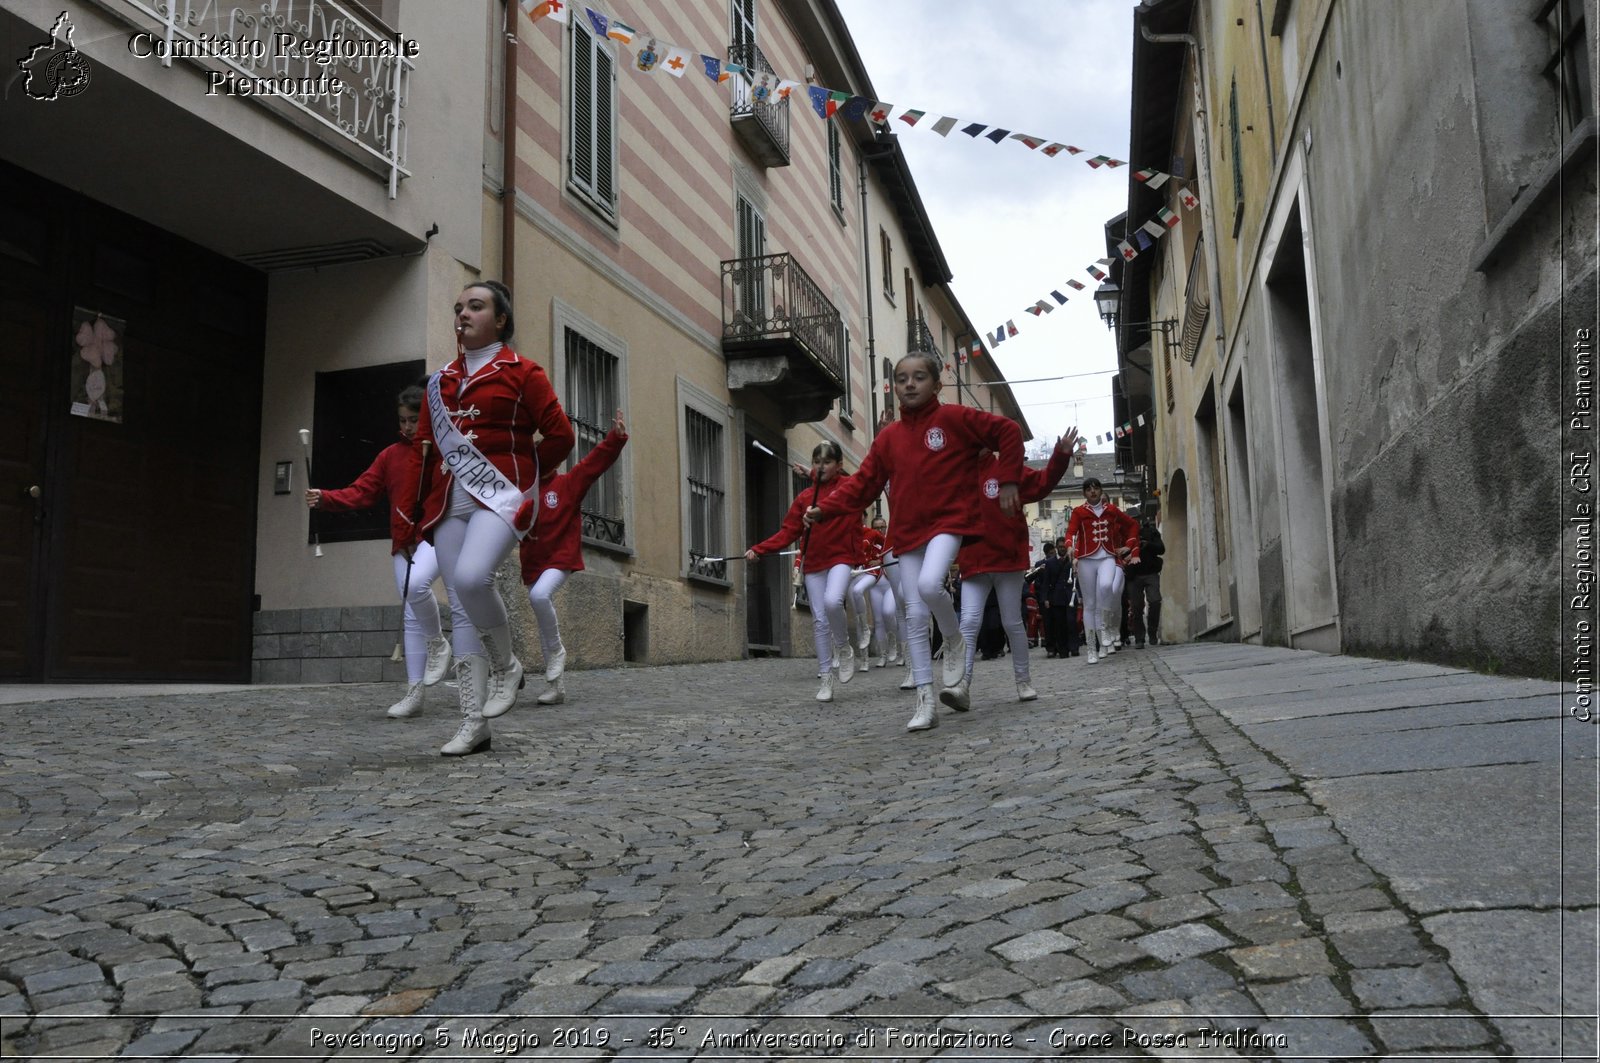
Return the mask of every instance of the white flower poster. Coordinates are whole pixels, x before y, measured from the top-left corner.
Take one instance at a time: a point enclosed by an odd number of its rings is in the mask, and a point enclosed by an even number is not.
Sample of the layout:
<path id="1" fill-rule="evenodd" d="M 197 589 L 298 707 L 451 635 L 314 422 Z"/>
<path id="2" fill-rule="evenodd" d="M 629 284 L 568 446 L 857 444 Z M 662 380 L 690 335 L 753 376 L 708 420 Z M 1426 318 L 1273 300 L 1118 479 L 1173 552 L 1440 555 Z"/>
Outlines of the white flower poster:
<path id="1" fill-rule="evenodd" d="M 75 356 L 72 361 L 72 399 L 70 411 L 72 415 L 119 423 L 123 421 L 122 347 L 126 321 L 75 306 L 73 324 Z"/>

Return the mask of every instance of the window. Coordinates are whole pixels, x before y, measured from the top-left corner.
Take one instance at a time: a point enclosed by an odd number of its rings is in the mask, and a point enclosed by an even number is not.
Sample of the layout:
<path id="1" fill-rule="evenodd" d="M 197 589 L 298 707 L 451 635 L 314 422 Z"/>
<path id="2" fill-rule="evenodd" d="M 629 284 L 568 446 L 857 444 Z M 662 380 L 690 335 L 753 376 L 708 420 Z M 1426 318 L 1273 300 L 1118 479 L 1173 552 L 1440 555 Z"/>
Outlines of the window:
<path id="1" fill-rule="evenodd" d="M 766 253 L 764 218 L 755 205 L 743 195 L 738 195 L 736 207 L 737 258 L 743 262 L 736 275 L 736 303 L 739 313 L 744 320 L 759 330 L 764 329 L 767 318 L 767 303 L 766 294 L 767 278 L 766 265 L 762 260 Z"/>
<path id="2" fill-rule="evenodd" d="M 843 184 L 841 158 L 841 143 L 838 122 L 827 122 L 830 178 L 830 195 L 832 204 L 836 212 L 843 213 Z"/>
<path id="3" fill-rule="evenodd" d="M 685 409 L 685 419 L 688 502 L 689 547 L 691 559 L 723 556 L 727 541 L 724 534 L 726 483 L 724 460 L 723 426 L 693 409 Z"/>
<path id="4" fill-rule="evenodd" d="M 1230 87 L 1229 113 L 1230 137 L 1234 191 L 1234 202 L 1233 235 L 1236 239 L 1241 229 L 1245 196 L 1241 149 L 1241 137 L 1238 105 L 1237 82 L 1235 77 Z"/>
<path id="5" fill-rule="evenodd" d="M 572 31 L 569 140 L 568 144 L 569 188 L 587 203 L 614 221 L 617 212 L 616 169 L 616 111 L 615 60 L 608 44 L 580 19 L 571 21 Z"/>
<path id="6" fill-rule="evenodd" d="M 619 359 L 570 327 L 565 329 L 565 387 L 564 406 L 575 432 L 576 442 L 571 458 L 573 464 L 588 454 L 609 433 L 615 410 L 621 408 L 617 382 Z M 626 525 L 620 465 L 613 465 L 589 488 L 582 505 L 582 530 L 585 538 L 616 546 L 626 545 Z"/>
<path id="7" fill-rule="evenodd" d="M 892 305 L 895 301 L 892 243 L 887 231 L 880 229 L 880 240 L 883 292 L 885 297 Z"/>
<path id="8" fill-rule="evenodd" d="M 400 439 L 397 429 L 397 397 L 403 389 L 418 382 L 425 372 L 425 363 L 421 359 L 315 374 L 311 464 L 315 482 L 306 485 L 327 489 L 349 486 L 365 472 L 383 449 Z M 382 504 L 364 510 L 345 512 L 314 511 L 307 540 L 313 531 L 321 543 L 390 539 L 389 506 Z"/>
<path id="9" fill-rule="evenodd" d="M 843 385 L 843 393 L 839 402 L 839 415 L 848 422 L 854 411 L 852 390 L 851 371 L 852 356 L 851 351 L 851 334 L 848 326 L 841 318 L 840 327 L 839 349 L 841 353 L 841 373 Z"/>
<path id="10" fill-rule="evenodd" d="M 1563 135 L 1572 131 L 1586 118 L 1593 114 L 1593 84 L 1583 0 L 1546 0 L 1537 16 L 1547 27 L 1550 43 L 1550 58 L 1542 72 L 1556 84 L 1561 112 Z"/>

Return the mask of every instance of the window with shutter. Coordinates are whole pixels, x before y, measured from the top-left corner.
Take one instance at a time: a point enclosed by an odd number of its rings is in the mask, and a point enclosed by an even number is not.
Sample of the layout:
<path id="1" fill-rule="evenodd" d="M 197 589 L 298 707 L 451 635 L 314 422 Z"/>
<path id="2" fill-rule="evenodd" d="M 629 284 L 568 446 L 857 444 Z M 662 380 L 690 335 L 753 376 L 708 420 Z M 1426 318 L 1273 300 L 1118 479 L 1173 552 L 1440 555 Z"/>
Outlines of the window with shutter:
<path id="1" fill-rule="evenodd" d="M 608 44 L 575 19 L 572 24 L 569 141 L 569 188 L 609 219 L 615 220 L 617 208 L 615 172 L 616 150 L 615 61 Z"/>

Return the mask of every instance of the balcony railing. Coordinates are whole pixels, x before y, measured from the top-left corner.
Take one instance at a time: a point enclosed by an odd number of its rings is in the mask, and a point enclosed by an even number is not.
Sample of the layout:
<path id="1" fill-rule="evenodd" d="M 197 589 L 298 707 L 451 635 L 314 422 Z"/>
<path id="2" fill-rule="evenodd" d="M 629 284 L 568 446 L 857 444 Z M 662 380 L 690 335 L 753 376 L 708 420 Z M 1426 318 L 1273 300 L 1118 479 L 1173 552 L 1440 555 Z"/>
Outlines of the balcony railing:
<path id="1" fill-rule="evenodd" d="M 410 175 L 405 166 L 407 130 L 401 113 L 406 103 L 416 44 L 337 0 L 265 0 L 253 5 L 225 5 L 209 0 L 95 0 L 98 5 L 133 28 L 128 47 L 136 56 L 153 58 L 168 67 L 176 57 L 209 73 L 208 82 L 218 93 L 244 96 L 388 178 L 389 198 L 396 198 L 399 178 Z"/>
<path id="2" fill-rule="evenodd" d="M 760 161 L 769 166 L 788 166 L 790 157 L 790 112 L 788 98 L 779 99 L 776 93 L 777 77 L 769 61 L 754 43 L 737 43 L 729 47 L 729 61 L 745 68 L 746 74 L 734 76 L 730 117 Z M 759 127 L 760 133 L 747 132 L 745 128 L 750 122 Z"/>
<path id="3" fill-rule="evenodd" d="M 789 253 L 726 261 L 722 262 L 722 310 L 724 350 L 760 346 L 787 340 L 798 346 L 842 388 L 841 321 L 839 311 Z"/>
<path id="4" fill-rule="evenodd" d="M 943 356 L 935 344 L 931 332 L 923 319 L 918 318 L 908 322 L 908 328 L 906 349 L 908 353 L 919 352 L 926 352 L 931 354 L 943 364 Z"/>

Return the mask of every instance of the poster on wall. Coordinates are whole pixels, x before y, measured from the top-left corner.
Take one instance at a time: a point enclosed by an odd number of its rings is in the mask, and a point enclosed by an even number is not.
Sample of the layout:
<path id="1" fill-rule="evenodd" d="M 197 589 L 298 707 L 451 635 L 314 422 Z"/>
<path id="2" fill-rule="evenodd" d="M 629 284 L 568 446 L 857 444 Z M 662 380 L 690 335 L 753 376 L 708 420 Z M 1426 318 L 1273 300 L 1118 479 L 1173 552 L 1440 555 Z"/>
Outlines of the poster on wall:
<path id="1" fill-rule="evenodd" d="M 123 420 L 122 360 L 120 356 L 126 321 L 80 307 L 74 307 L 73 327 L 75 356 L 72 361 L 72 400 L 70 410 L 72 415 L 119 423 Z"/>

